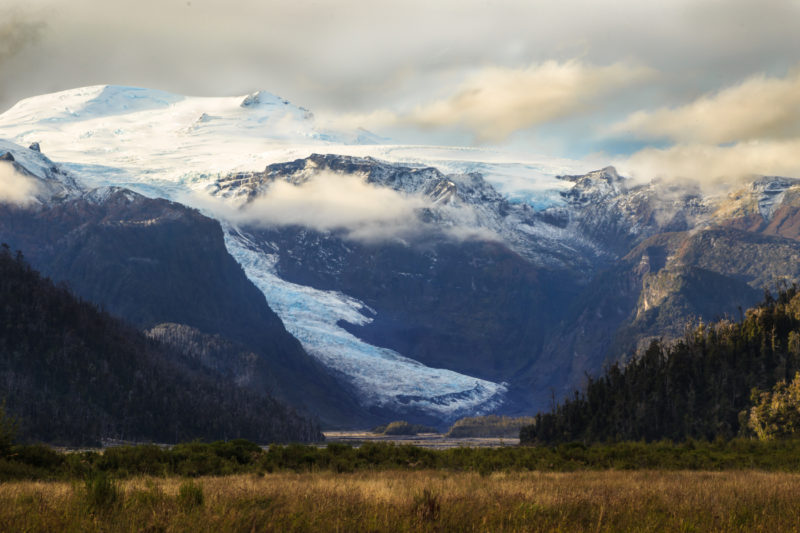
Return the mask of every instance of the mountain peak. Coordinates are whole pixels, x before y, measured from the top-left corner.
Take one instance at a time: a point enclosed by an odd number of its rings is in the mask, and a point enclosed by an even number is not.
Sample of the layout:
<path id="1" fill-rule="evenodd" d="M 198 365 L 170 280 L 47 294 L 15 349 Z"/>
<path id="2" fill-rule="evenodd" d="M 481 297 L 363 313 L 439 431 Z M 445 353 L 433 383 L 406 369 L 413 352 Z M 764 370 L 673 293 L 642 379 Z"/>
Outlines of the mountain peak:
<path id="1" fill-rule="evenodd" d="M 246 95 L 239 106 L 243 108 L 265 105 L 290 105 L 290 102 L 271 93 L 261 90 Z"/>
<path id="2" fill-rule="evenodd" d="M 36 201 L 42 203 L 47 203 L 56 198 L 70 197 L 79 194 L 80 189 L 71 174 L 45 156 L 40 151 L 29 148 L 25 148 L 16 144 L 0 139 L 0 160 L 13 166 L 16 172 L 36 181 Z"/>

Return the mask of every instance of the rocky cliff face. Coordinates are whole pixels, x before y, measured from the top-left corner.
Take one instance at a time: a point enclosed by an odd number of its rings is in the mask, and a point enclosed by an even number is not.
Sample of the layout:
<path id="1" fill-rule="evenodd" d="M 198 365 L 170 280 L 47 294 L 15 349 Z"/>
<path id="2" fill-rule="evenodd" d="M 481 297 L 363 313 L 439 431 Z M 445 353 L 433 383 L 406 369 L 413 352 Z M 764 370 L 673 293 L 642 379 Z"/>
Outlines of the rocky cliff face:
<path id="1" fill-rule="evenodd" d="M 659 190 L 651 185 L 635 188 L 595 203 L 588 216 L 595 228 L 602 227 L 606 217 L 623 222 L 619 227 L 636 229 L 621 234 L 623 240 L 634 244 L 626 254 L 600 270 L 577 298 L 572 310 L 549 339 L 540 357 L 532 367 L 532 373 L 545 379 L 561 395 L 580 383 L 583 373 L 594 373 L 610 360 L 627 358 L 653 338 L 680 338 L 688 324 L 728 317 L 737 318 L 742 310 L 756 304 L 765 290 L 799 281 L 797 237 L 793 221 L 797 214 L 798 180 L 782 178 L 762 178 L 730 194 L 719 197 L 688 195 L 670 201 L 666 211 L 664 202 L 651 196 Z M 655 218 L 653 205 L 658 205 L 663 214 Z M 626 206 L 638 205 L 640 209 L 618 209 L 619 204 Z M 538 402 L 546 401 L 546 395 L 540 394 Z M 645 214 L 642 219 L 632 213 Z"/>

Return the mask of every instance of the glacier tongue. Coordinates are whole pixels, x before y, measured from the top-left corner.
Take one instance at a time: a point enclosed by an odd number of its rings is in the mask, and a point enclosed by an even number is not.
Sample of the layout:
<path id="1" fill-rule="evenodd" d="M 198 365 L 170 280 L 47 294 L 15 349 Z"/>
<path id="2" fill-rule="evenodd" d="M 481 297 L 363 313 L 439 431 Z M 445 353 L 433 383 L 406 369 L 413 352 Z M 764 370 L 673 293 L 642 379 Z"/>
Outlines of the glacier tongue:
<path id="1" fill-rule="evenodd" d="M 264 294 L 273 310 L 280 316 L 289 332 L 299 340 L 307 352 L 344 377 L 359 392 L 359 398 L 364 405 L 388 408 L 395 411 L 422 411 L 449 421 L 467 414 L 480 414 L 489 412 L 501 404 L 507 389 L 506 385 L 475 378 L 444 369 L 431 368 L 389 349 L 373 346 L 357 338 L 339 325 L 341 320 L 358 326 L 373 320 L 363 312 L 372 311 L 364 303 L 338 292 L 318 290 L 310 287 L 293 284 L 278 277 L 275 271 L 276 255 L 263 250 L 243 233 L 231 225 L 224 225 L 226 246 L 229 252 L 243 267 L 247 275 Z"/>

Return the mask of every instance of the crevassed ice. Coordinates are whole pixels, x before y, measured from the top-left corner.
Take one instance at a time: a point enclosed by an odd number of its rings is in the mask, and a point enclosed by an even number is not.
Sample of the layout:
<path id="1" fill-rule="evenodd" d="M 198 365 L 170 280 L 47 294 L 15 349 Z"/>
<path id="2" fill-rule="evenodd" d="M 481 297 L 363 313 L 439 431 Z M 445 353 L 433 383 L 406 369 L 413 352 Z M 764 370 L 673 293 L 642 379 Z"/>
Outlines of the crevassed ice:
<path id="1" fill-rule="evenodd" d="M 341 321 L 361 325 L 373 320 L 363 313 L 371 310 L 361 302 L 338 292 L 319 290 L 291 283 L 279 278 L 275 272 L 276 255 L 266 252 L 236 228 L 225 225 L 225 240 L 228 251 L 243 267 L 247 275 L 265 295 L 271 307 L 282 319 L 288 331 L 300 341 L 308 353 L 345 377 L 358 390 L 362 404 L 388 407 L 396 410 L 419 409 L 449 420 L 464 414 L 482 414 L 490 411 L 502 402 L 507 386 L 444 369 L 431 368 L 389 349 L 373 346 L 359 339 L 337 324 Z"/>

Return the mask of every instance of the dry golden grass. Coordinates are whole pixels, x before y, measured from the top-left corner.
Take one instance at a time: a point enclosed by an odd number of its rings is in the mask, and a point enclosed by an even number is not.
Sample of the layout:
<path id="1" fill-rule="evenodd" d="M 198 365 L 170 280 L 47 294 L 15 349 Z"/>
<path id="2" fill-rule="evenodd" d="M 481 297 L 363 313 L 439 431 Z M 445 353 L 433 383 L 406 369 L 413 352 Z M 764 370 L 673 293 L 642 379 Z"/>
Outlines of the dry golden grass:
<path id="1" fill-rule="evenodd" d="M 17 482 L 0 484 L 0 531 L 191 531 L 195 533 L 215 531 L 635 531 L 800 531 L 800 474 L 770 473 L 754 471 L 705 472 L 623 471 L 560 473 L 498 473 L 483 477 L 476 473 L 386 471 L 349 474 L 332 473 L 247 475 L 201 478 L 194 481 L 203 487 L 202 503 L 189 506 L 179 496 L 183 478 L 142 478 L 119 482 L 121 495 L 116 502 L 100 509 L 88 505 L 83 484 L 56 482 Z"/>

